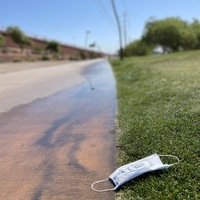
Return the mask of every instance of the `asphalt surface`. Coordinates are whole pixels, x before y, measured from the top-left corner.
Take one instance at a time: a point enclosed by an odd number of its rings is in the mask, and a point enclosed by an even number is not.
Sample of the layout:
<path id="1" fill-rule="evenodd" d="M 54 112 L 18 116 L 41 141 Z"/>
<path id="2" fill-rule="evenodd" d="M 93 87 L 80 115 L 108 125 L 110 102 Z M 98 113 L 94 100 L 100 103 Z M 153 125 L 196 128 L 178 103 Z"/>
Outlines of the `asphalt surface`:
<path id="1" fill-rule="evenodd" d="M 112 200 L 115 196 L 115 192 L 97 193 L 91 190 L 90 185 L 97 180 L 106 178 L 116 169 L 115 157 L 116 153 L 115 144 L 115 135 L 113 134 L 116 105 L 115 80 L 114 80 L 111 68 L 106 60 L 99 60 L 71 66 L 65 65 L 42 69 L 38 69 L 4 74 L 0 75 L 0 148 L 0 199 L 4 200 L 39 200 L 81 199 L 94 200 L 92 199 Z M 100 187 L 113 187 L 109 183 Z M 20 74 L 27 78 L 19 78 Z M 36 81 L 32 79 L 35 77 Z"/>

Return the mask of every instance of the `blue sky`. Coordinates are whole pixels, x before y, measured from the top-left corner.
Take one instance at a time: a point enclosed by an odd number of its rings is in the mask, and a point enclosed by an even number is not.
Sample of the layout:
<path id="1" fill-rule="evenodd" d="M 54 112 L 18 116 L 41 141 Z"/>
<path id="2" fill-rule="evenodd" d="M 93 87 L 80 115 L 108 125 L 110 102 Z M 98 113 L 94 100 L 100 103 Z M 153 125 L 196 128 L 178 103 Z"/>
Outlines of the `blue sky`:
<path id="1" fill-rule="evenodd" d="M 102 50 L 102 51 L 111 53 L 116 52 L 119 46 L 118 43 L 118 36 L 117 29 L 111 5 L 111 0 L 40 0 L 0 0 L 1 9 L 0 16 L 0 30 L 5 29 L 9 26 L 19 26 L 26 34 L 37 37 L 57 40 L 63 43 L 84 47 L 85 43 L 86 31 L 90 29 L 90 34 L 88 34 L 88 44 L 96 42 Z M 128 42 L 141 37 L 145 24 L 151 16 L 158 19 L 160 19 L 172 16 L 176 17 L 180 17 L 185 20 L 191 21 L 195 18 L 200 20 L 200 0 L 119 0 L 115 0 L 121 21 L 124 22 L 124 13 L 126 13 L 127 41 Z"/>

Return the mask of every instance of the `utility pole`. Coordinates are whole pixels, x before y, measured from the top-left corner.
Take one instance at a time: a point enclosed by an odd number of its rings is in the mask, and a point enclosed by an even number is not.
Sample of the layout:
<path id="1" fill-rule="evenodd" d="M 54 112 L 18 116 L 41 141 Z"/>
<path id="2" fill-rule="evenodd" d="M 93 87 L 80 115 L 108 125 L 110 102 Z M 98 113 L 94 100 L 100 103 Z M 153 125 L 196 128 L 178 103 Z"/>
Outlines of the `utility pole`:
<path id="1" fill-rule="evenodd" d="M 88 37 L 88 36 L 90 33 L 89 29 L 88 31 L 87 29 L 85 36 L 85 49 L 87 49 Z"/>
<path id="2" fill-rule="evenodd" d="M 127 45 L 127 17 L 125 11 L 124 13 L 124 47 L 128 46 Z"/>
<path id="3" fill-rule="evenodd" d="M 114 0 L 111 0 L 113 9 L 117 24 L 119 35 L 119 39 L 120 53 L 120 57 L 122 61 L 123 59 L 123 49 L 122 38 L 122 34 L 120 22 L 119 18 L 115 4 Z"/>

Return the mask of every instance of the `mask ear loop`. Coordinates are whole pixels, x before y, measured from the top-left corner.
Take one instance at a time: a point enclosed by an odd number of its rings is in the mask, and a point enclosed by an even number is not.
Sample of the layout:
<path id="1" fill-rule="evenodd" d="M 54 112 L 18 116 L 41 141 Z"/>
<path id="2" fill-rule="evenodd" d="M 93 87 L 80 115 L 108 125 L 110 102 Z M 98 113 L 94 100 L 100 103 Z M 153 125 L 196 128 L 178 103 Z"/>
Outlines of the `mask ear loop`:
<path id="1" fill-rule="evenodd" d="M 168 165 L 171 166 L 178 164 L 180 161 L 178 157 L 177 156 L 169 155 L 158 155 L 161 157 L 172 157 L 176 159 L 177 159 L 178 162 L 176 162 Z"/>
<path id="2" fill-rule="evenodd" d="M 109 179 L 110 178 L 103 180 L 101 180 L 97 181 L 92 184 L 91 187 L 93 191 L 97 192 L 101 192 L 114 191 L 117 187 L 109 189 L 99 190 L 95 189 L 94 186 L 96 184 L 108 181 Z"/>

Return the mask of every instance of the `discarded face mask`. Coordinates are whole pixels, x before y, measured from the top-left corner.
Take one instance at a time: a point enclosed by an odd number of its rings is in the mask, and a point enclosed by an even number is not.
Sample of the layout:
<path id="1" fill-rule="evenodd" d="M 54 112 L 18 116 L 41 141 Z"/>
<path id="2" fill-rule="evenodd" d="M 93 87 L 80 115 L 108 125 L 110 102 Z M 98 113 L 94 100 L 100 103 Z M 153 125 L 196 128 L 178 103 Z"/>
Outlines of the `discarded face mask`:
<path id="1" fill-rule="evenodd" d="M 97 192 L 102 192 L 111 191 L 115 190 L 125 183 L 138 176 L 145 173 L 153 171 L 158 170 L 166 169 L 173 165 L 178 164 L 179 160 L 178 157 L 170 155 L 159 155 L 155 153 L 155 154 L 149 156 L 141 159 L 137 161 L 124 165 L 115 170 L 107 179 L 94 182 L 91 186 L 92 190 L 96 191 Z M 99 190 L 94 188 L 94 185 L 100 183 L 107 181 L 109 180 L 114 183 L 115 187 L 111 189 L 107 189 Z M 171 164 L 163 164 L 161 160 L 160 159 L 161 156 L 171 157 L 176 158 L 178 162 Z"/>

